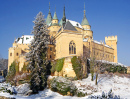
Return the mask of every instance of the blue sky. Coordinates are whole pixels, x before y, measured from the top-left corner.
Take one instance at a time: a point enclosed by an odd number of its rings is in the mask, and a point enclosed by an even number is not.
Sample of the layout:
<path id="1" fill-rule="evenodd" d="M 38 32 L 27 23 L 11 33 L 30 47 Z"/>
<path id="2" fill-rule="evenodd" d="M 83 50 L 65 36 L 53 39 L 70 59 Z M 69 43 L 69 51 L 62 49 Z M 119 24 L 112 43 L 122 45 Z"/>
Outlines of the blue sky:
<path id="1" fill-rule="evenodd" d="M 100 41 L 100 40 L 104 41 L 105 40 L 105 36 L 110 36 L 117 35 L 118 37 L 118 60 L 119 62 L 124 64 L 130 66 L 130 58 L 129 60 L 130 54 L 130 38 L 130 0 L 0 0 L 0 57 L 8 59 L 8 48 L 12 46 L 12 44 L 14 41 L 14 39 L 19 37 L 23 35 L 30 35 L 34 25 L 32 21 L 34 20 L 36 15 L 41 11 L 42 11 L 45 16 L 45 18 L 47 17 L 49 5 L 49 1 L 50 1 L 51 7 L 51 12 L 52 16 L 54 15 L 55 7 L 56 5 L 56 8 L 57 16 L 59 20 L 62 18 L 63 14 L 63 7 L 65 4 L 66 10 L 66 18 L 75 21 L 82 23 L 81 22 L 83 18 L 84 3 L 85 1 L 86 9 L 86 16 L 93 32 L 93 36 L 94 40 Z"/>

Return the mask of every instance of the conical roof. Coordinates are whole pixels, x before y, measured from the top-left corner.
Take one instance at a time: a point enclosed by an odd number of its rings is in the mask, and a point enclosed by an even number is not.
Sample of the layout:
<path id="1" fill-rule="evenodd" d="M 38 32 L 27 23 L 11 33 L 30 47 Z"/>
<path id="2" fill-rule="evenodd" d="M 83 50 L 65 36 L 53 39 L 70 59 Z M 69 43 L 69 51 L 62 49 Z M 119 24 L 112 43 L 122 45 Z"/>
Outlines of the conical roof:
<path id="1" fill-rule="evenodd" d="M 86 17 L 86 15 L 85 15 L 82 21 L 81 25 L 89 25 L 89 23 Z"/>
<path id="2" fill-rule="evenodd" d="M 63 23 L 62 18 L 59 23 L 59 24 L 61 27 Z"/>
<path id="3" fill-rule="evenodd" d="M 56 12 L 56 10 L 53 17 L 53 19 L 57 19 L 58 20 Z"/>
<path id="4" fill-rule="evenodd" d="M 50 3 L 49 5 L 49 12 L 46 20 L 46 24 L 49 25 L 51 23 L 52 19 L 51 13 L 50 10 Z"/>
<path id="5" fill-rule="evenodd" d="M 89 23 L 86 17 L 85 10 L 85 3 L 84 6 L 84 17 L 82 21 L 81 25 L 89 25 Z"/>
<path id="6" fill-rule="evenodd" d="M 60 27 L 61 26 L 66 23 L 66 19 L 65 12 L 65 5 L 63 11 L 63 16 L 59 23 Z"/>

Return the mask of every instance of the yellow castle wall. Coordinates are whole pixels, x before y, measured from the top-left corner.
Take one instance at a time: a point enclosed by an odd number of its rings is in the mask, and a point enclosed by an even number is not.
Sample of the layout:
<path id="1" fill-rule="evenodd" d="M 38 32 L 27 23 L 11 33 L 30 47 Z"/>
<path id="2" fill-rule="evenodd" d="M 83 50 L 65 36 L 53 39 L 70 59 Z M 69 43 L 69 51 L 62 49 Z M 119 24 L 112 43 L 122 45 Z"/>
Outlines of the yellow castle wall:
<path id="1" fill-rule="evenodd" d="M 117 36 L 107 36 L 109 37 L 105 37 L 105 41 L 107 45 L 111 46 L 114 50 L 114 62 L 118 63 L 116 62 L 118 62 L 117 55 Z"/>
<path id="2" fill-rule="evenodd" d="M 79 56 L 83 54 L 83 42 L 82 35 L 80 33 L 76 33 L 70 32 L 71 33 L 65 32 L 63 32 L 59 34 L 56 38 L 56 59 L 64 57 L 73 56 L 72 53 L 70 56 L 69 51 L 69 43 L 73 40 L 75 42 L 76 46 L 76 55 Z"/>
<path id="3" fill-rule="evenodd" d="M 84 54 L 87 55 L 88 53 L 89 56 L 87 57 L 92 57 L 90 58 L 94 57 L 98 60 L 104 60 L 112 62 L 114 62 L 114 50 L 115 49 L 111 48 L 106 47 L 103 43 L 102 45 L 100 44 L 94 43 L 94 42 L 90 40 L 91 41 L 85 42 L 84 43 Z M 90 53 L 89 51 L 90 49 Z"/>

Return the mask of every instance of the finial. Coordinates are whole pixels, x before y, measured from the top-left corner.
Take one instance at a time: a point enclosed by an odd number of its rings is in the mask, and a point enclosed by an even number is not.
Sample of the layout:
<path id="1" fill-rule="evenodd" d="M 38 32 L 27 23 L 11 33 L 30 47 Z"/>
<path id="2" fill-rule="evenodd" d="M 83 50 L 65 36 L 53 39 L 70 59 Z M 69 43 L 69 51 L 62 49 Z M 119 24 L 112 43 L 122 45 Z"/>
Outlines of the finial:
<path id="1" fill-rule="evenodd" d="M 55 6 L 55 13 L 56 11 L 56 4 Z"/>
<path id="2" fill-rule="evenodd" d="M 50 11 L 50 1 L 49 3 L 49 13 Z"/>
<path id="3" fill-rule="evenodd" d="M 85 9 L 85 1 L 84 3 L 84 11 Z"/>
<path id="4" fill-rule="evenodd" d="M 85 2 L 84 5 L 84 17 L 85 15 L 85 11 L 86 13 L 85 8 Z"/>
<path id="5" fill-rule="evenodd" d="M 65 16 L 65 6 L 64 4 L 63 16 Z"/>

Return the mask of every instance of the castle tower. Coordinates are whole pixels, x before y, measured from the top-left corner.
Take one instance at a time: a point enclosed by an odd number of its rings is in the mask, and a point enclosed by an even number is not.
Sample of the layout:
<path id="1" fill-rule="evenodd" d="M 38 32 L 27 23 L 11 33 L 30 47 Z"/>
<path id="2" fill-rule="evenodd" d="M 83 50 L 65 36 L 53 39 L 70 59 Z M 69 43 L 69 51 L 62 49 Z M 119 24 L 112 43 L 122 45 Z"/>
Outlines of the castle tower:
<path id="1" fill-rule="evenodd" d="M 85 3 L 84 5 L 84 16 L 82 21 L 81 24 L 84 30 L 84 38 L 89 38 L 93 39 L 93 32 L 91 30 L 91 26 L 89 24 L 88 20 L 87 20 L 85 12 L 86 12 L 85 7 Z"/>
<path id="2" fill-rule="evenodd" d="M 105 37 L 105 41 L 107 45 L 108 45 L 114 49 L 114 57 L 113 55 L 114 59 L 114 62 L 118 63 L 116 62 L 118 62 L 117 55 L 117 36 L 107 36 L 109 37 Z"/>
<path id="3" fill-rule="evenodd" d="M 63 15 L 62 19 L 60 21 L 59 25 L 61 26 L 66 23 L 66 19 L 65 12 L 65 7 L 64 5 Z"/>
<path id="4" fill-rule="evenodd" d="M 59 26 L 59 24 L 58 24 L 58 18 L 57 18 L 56 10 L 55 11 L 54 15 L 52 20 L 52 26 Z M 56 8 L 55 8 L 56 9 Z"/>
<path id="5" fill-rule="evenodd" d="M 46 24 L 49 25 L 51 23 L 52 19 L 51 13 L 50 10 L 50 1 L 49 3 L 49 12 L 46 20 Z"/>

